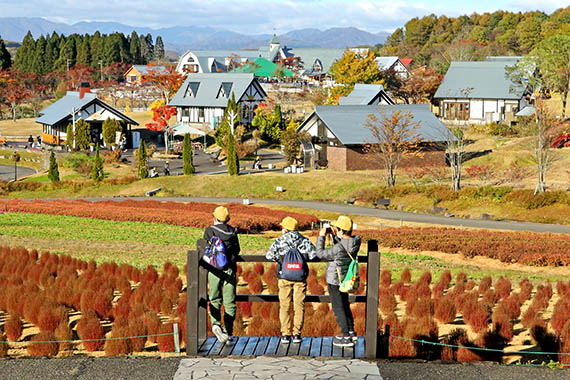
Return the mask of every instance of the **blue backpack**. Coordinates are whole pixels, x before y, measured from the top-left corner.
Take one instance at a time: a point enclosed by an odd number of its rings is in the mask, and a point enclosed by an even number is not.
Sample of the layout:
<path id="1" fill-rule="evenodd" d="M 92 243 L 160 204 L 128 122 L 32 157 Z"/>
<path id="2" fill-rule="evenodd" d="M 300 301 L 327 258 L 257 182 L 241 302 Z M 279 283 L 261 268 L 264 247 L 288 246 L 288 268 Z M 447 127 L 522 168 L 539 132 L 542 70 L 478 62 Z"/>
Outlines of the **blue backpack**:
<path id="1" fill-rule="evenodd" d="M 300 282 L 305 281 L 308 276 L 309 271 L 308 266 L 304 258 L 299 251 L 295 248 L 291 248 L 285 255 L 282 261 L 281 265 L 280 274 L 280 278 L 291 281 Z"/>
<path id="2" fill-rule="evenodd" d="M 208 242 L 208 244 L 205 249 L 203 257 L 203 260 L 214 267 L 218 269 L 224 269 L 228 262 L 226 254 L 225 246 L 223 242 L 220 238 L 216 236 L 212 236 Z"/>

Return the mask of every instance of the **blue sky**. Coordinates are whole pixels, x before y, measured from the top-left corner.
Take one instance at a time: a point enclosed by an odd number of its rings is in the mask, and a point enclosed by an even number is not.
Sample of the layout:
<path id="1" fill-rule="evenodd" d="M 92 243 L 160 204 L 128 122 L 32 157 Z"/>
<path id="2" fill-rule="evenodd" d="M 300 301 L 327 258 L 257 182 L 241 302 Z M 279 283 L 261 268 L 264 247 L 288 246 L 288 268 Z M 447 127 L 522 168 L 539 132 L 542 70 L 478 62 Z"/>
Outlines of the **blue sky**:
<path id="1" fill-rule="evenodd" d="M 209 26 L 236 31 L 247 34 L 269 33 L 275 31 L 281 33 L 295 29 L 310 28 L 326 29 L 332 27 L 354 26 L 371 32 L 392 31 L 413 17 L 419 17 L 432 13 L 440 15 L 454 16 L 476 12 L 494 11 L 498 9 L 513 11 L 541 10 L 549 13 L 558 8 L 568 6 L 568 0 L 487 0 L 471 1 L 449 0 L 438 1 L 404 0 L 172 0 L 165 1 L 147 0 L 109 0 L 96 2 L 72 0 L 36 0 L 12 1 L 0 0 L 0 17 L 43 17 L 53 21 L 64 22 L 70 24 L 81 21 L 110 21 L 136 26 L 145 26 L 156 28 L 179 25 L 188 26 Z"/>

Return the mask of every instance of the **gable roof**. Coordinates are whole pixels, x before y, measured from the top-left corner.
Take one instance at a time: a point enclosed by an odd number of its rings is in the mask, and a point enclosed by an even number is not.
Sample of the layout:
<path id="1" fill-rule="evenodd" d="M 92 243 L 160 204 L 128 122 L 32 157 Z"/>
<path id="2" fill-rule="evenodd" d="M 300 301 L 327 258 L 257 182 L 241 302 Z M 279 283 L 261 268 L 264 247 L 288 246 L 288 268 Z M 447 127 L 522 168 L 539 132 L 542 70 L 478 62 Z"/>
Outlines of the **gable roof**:
<path id="1" fill-rule="evenodd" d="M 506 76 L 505 67 L 515 65 L 516 60 L 508 59 L 509 60 L 458 62 L 452 62 L 440 86 L 436 92 L 434 98 L 491 99 L 508 99 L 519 100 L 524 94 L 525 88 L 514 83 Z"/>
<path id="2" fill-rule="evenodd" d="M 384 57 L 376 57 L 375 60 L 380 70 L 383 71 L 390 69 L 399 59 L 397 56 L 388 56 Z"/>
<path id="3" fill-rule="evenodd" d="M 346 106 L 316 106 L 314 112 L 299 126 L 298 130 L 300 130 L 307 124 L 309 120 L 315 117 L 319 118 L 334 135 L 344 145 L 356 145 L 373 143 L 375 140 L 370 130 L 366 125 L 366 121 L 370 114 L 374 114 L 380 119 L 395 111 L 408 112 L 412 115 L 413 121 L 419 123 L 419 128 L 417 132 L 423 141 L 437 142 L 446 141 L 451 132 L 446 127 L 430 110 L 428 104 L 394 104 L 396 105 L 376 106 L 348 105 Z"/>
<path id="4" fill-rule="evenodd" d="M 210 107 L 226 107 L 231 94 L 227 94 L 227 97 L 219 96 L 220 88 L 227 88 L 231 85 L 231 92 L 234 93 L 236 101 L 240 99 L 248 87 L 257 82 L 252 73 L 197 73 L 188 75 L 188 76 L 178 91 L 169 103 L 172 106 L 187 106 Z M 197 89 L 193 96 L 185 96 L 188 86 L 192 86 Z M 259 85 L 260 91 L 263 91 Z"/>
<path id="5" fill-rule="evenodd" d="M 81 100 L 79 97 L 79 92 L 75 91 L 68 91 L 66 95 L 40 112 L 40 117 L 34 122 L 47 125 L 54 125 L 71 117 L 72 109 L 81 110 L 95 102 L 102 106 L 129 123 L 135 125 L 139 125 L 138 123 L 111 106 L 99 99 L 95 93 L 86 92 Z"/>
<path id="6" fill-rule="evenodd" d="M 404 58 L 400 59 L 400 61 L 404 66 L 409 67 L 409 65 L 413 62 L 413 58 Z"/>
<path id="7" fill-rule="evenodd" d="M 144 65 L 133 65 L 127 72 L 127 73 L 133 68 L 135 69 L 143 76 L 148 74 L 150 70 L 152 70 L 159 73 L 167 72 L 168 71 L 166 67 L 161 65 L 150 66 Z"/>
<path id="8" fill-rule="evenodd" d="M 392 100 L 386 93 L 382 85 L 378 84 L 365 84 L 357 83 L 351 93 L 347 96 L 339 98 L 339 105 L 369 105 L 379 96 L 388 101 L 389 103 L 394 104 Z"/>

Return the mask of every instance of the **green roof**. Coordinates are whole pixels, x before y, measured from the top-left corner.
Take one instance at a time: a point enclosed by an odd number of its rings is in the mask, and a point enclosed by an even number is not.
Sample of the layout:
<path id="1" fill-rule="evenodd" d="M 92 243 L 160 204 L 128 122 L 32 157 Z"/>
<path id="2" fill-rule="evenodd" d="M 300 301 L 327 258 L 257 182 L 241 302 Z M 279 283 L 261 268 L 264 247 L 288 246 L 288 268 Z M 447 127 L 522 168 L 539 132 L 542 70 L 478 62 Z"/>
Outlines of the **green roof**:
<path id="1" fill-rule="evenodd" d="M 255 76 L 262 77 L 272 77 L 278 65 L 263 58 L 260 57 L 255 60 L 253 64 L 250 63 L 244 66 L 234 70 L 231 72 L 238 73 L 254 73 Z M 284 68 L 284 75 L 290 77 L 294 74 L 289 70 Z"/>

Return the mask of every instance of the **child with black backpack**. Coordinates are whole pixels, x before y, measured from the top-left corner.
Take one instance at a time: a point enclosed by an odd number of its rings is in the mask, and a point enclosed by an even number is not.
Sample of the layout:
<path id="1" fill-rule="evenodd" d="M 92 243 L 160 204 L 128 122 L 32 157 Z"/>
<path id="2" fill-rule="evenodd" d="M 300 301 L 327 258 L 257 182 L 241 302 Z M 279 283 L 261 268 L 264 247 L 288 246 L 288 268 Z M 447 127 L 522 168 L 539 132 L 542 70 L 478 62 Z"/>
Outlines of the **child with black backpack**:
<path id="1" fill-rule="evenodd" d="M 276 273 L 278 278 L 280 309 L 280 319 L 282 336 L 281 342 L 285 344 L 302 342 L 301 333 L 304 321 L 304 305 L 307 287 L 308 268 L 307 261 L 316 257 L 316 248 L 309 240 L 298 232 L 298 221 L 291 217 L 286 217 L 281 221 L 282 231 L 282 236 L 278 237 L 270 247 L 266 255 L 266 259 L 277 262 Z M 289 312 L 291 301 L 293 301 L 294 318 L 293 323 L 293 337 L 291 340 L 291 319 Z"/>

